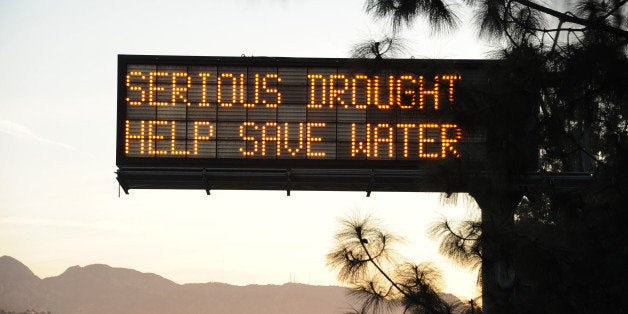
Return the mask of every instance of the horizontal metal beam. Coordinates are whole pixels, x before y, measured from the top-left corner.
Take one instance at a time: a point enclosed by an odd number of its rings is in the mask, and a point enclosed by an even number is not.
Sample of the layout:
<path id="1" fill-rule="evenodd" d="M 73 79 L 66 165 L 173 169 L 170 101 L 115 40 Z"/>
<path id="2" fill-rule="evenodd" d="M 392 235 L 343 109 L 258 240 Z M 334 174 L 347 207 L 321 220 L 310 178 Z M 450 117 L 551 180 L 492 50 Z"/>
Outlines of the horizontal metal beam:
<path id="1" fill-rule="evenodd" d="M 204 168 L 136 168 L 120 168 L 117 172 L 119 183 L 127 194 L 129 189 L 189 189 L 206 190 L 284 190 L 288 192 L 298 190 L 345 191 L 365 191 L 369 194 L 373 191 L 408 192 L 466 192 L 479 180 L 490 179 L 490 174 L 485 172 L 466 176 L 462 179 L 453 181 L 457 176 L 451 172 L 446 174 L 432 170 L 404 169 L 315 169 L 253 168 L 222 168 L 218 169 Z M 545 173 L 535 172 L 513 176 L 512 189 L 550 188 L 567 189 L 585 188 L 593 177 L 591 173 Z"/>

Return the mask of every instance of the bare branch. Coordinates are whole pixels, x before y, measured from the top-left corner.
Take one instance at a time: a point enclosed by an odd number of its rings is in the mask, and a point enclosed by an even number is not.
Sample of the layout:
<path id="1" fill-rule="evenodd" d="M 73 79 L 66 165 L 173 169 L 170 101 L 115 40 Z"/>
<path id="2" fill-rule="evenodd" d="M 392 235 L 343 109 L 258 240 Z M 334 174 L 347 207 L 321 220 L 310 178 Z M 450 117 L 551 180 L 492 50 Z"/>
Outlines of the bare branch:
<path id="1" fill-rule="evenodd" d="M 610 10 L 604 15 L 602 16 L 597 20 L 602 21 L 606 19 L 612 15 L 624 5 L 627 3 L 628 3 L 628 0 L 623 0 L 618 3 L 617 3 L 615 7 L 614 7 Z"/>
<path id="2" fill-rule="evenodd" d="M 595 20 L 593 21 L 580 18 L 573 15 L 568 14 L 560 12 L 544 6 L 538 4 L 528 0 L 511 0 L 513 1 L 544 13 L 557 18 L 562 21 L 582 25 L 592 29 L 595 29 L 607 32 L 623 38 L 628 38 L 628 31 L 615 27 L 610 26 L 601 22 L 602 21 Z"/>

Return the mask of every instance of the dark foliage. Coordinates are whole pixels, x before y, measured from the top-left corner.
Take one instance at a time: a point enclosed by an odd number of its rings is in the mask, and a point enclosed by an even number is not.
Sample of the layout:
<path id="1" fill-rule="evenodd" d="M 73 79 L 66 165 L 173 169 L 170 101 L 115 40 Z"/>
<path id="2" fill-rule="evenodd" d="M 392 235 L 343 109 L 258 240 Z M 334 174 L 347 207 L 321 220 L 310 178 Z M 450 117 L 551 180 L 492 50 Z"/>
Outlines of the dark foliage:
<path id="1" fill-rule="evenodd" d="M 628 61 L 627 56 L 628 30 L 628 0 L 592 0 L 574 1 L 572 6 L 562 1 L 496 0 L 443 1 L 401 0 L 367 0 L 367 9 L 378 17 L 390 18 L 395 31 L 418 18 L 426 18 L 437 30 L 456 26 L 454 8 L 464 5 L 473 10 L 479 35 L 503 44 L 504 49 L 495 54 L 501 60 L 491 73 L 494 88 L 485 95 L 486 106 L 478 109 L 478 115 L 490 122 L 491 145 L 487 161 L 493 174 L 490 180 L 479 182 L 476 190 L 471 193 L 482 207 L 490 205 L 507 214 L 498 219 L 487 213 L 482 222 L 471 220 L 455 226 L 446 221 L 436 223 L 430 233 L 441 242 L 441 252 L 459 264 L 473 267 L 497 265 L 491 269 L 502 283 L 502 303 L 496 309 L 523 313 L 538 312 L 561 313 L 619 313 L 628 311 L 628 271 L 624 263 L 628 260 L 628 191 Z M 583 187 L 566 189 L 547 181 L 522 190 L 514 185 L 514 176 L 531 171 L 543 174 L 562 173 L 589 173 L 591 179 Z M 506 201 L 499 204 L 486 200 L 501 194 Z"/>

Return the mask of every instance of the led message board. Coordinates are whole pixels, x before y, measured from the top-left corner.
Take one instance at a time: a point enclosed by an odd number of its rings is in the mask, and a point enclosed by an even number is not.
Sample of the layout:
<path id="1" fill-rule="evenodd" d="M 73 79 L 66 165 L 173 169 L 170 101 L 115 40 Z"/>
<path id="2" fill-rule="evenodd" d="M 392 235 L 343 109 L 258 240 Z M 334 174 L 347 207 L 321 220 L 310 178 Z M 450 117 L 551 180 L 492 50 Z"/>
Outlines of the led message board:
<path id="1" fill-rule="evenodd" d="M 120 182 L 125 188 L 191 188 L 284 189 L 283 184 L 272 184 L 273 180 L 289 182 L 292 189 L 363 190 L 363 183 L 353 184 L 351 173 L 370 173 L 369 184 L 373 185 L 376 173 L 406 173 L 415 190 L 418 174 L 457 160 L 467 167 L 478 167 L 485 156 L 485 136 L 483 127 L 466 123 L 464 117 L 477 106 L 472 91 L 481 89 L 486 83 L 482 61 L 322 59 L 247 57 L 192 57 L 119 55 L 118 76 L 118 116 L 117 161 Z M 396 190 L 397 181 L 382 190 Z M 333 173 L 316 179 L 317 170 L 320 174 Z M 203 177 L 194 179 L 196 171 Z M 387 181 L 380 175 L 377 182 Z M 304 176 L 299 181 L 299 170 Z"/>

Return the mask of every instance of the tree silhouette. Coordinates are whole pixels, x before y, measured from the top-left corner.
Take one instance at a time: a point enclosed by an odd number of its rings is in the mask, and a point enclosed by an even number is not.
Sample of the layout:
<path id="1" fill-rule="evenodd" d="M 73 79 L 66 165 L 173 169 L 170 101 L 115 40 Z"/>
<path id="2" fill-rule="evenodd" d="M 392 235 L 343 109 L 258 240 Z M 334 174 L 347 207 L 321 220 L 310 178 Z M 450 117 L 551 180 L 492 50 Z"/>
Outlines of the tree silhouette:
<path id="1" fill-rule="evenodd" d="M 367 40 L 354 45 L 351 51 L 351 56 L 354 58 L 359 58 L 380 59 L 396 57 L 404 54 L 407 50 L 404 40 L 397 36 L 392 35 L 390 36 L 386 36 L 378 40 Z"/>
<path id="2" fill-rule="evenodd" d="M 451 313 L 454 309 L 468 313 L 474 313 L 480 309 L 473 302 L 468 306 L 461 304 L 450 305 L 439 296 L 440 288 L 443 284 L 440 271 L 428 263 L 415 264 L 407 262 L 400 262 L 400 257 L 394 249 L 394 244 L 402 239 L 387 232 L 370 217 L 362 218 L 355 217 L 341 221 L 342 228 L 337 232 L 335 237 L 337 245 L 327 256 L 328 264 L 331 268 L 337 270 L 339 281 L 348 284 L 351 289 L 351 294 L 362 302 L 359 309 L 354 309 L 355 313 L 376 313 L 385 312 L 399 306 L 403 308 L 405 313 Z"/>
<path id="3" fill-rule="evenodd" d="M 481 237 L 481 221 L 475 220 L 464 220 L 454 225 L 444 217 L 442 220 L 434 222 L 427 233 L 434 239 L 440 242 L 439 248 L 439 252 L 458 265 L 478 272 L 478 285 L 481 281 L 481 271 L 482 255 L 480 243 Z"/>
<path id="4" fill-rule="evenodd" d="M 617 313 L 628 311 L 625 299 L 628 275 L 626 268 L 628 227 L 628 168 L 628 68 L 627 51 L 628 35 L 628 0 L 537 1 L 523 0 L 366 0 L 366 10 L 376 16 L 389 20 L 395 36 L 416 19 L 425 19 L 438 31 L 453 29 L 459 25 L 455 10 L 463 7 L 473 11 L 479 35 L 502 45 L 503 49 L 494 53 L 499 62 L 490 73 L 492 89 L 486 92 L 484 104 L 477 112 L 477 118 L 488 125 L 489 142 L 487 162 L 491 173 L 491 178 L 472 182 L 470 192 L 483 210 L 482 222 L 470 220 L 455 227 L 447 221 L 436 222 L 429 232 L 441 242 L 441 252 L 459 264 L 475 267 L 481 264 L 484 288 L 494 294 L 485 297 L 484 310 L 488 312 Z M 520 187 L 516 178 L 531 172 L 543 180 Z M 570 174 L 559 178 L 553 174 Z"/>

